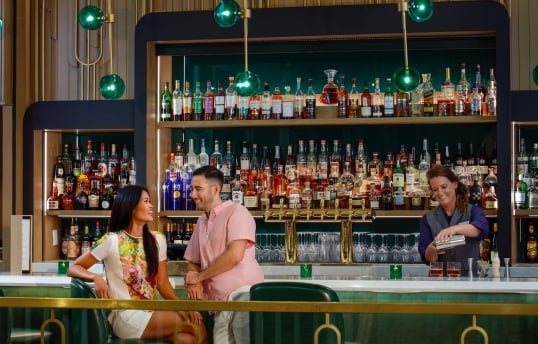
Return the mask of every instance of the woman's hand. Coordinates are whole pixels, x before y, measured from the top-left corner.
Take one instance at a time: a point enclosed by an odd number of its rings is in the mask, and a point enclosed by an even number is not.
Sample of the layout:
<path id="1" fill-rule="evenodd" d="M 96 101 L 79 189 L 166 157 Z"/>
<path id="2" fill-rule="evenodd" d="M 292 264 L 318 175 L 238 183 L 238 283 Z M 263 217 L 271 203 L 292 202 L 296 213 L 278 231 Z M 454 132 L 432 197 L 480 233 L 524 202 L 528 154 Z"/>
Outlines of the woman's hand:
<path id="1" fill-rule="evenodd" d="M 437 250 L 435 243 L 435 241 L 432 241 L 427 247 L 424 255 L 426 260 L 431 263 L 432 262 L 437 262 L 438 260 L 438 255 L 443 254 L 445 254 L 445 251 L 441 250 Z"/>
<path id="2" fill-rule="evenodd" d="M 203 287 L 201 283 L 197 283 L 199 284 L 189 284 L 185 286 L 187 290 L 187 295 L 189 299 L 202 299 L 203 297 Z"/>
<path id="3" fill-rule="evenodd" d="M 443 242 L 448 240 L 457 234 L 456 226 L 450 226 L 440 231 L 435 238 L 435 241 L 439 241 Z"/>
<path id="4" fill-rule="evenodd" d="M 106 299 L 111 298 L 109 286 L 108 285 L 101 276 L 97 275 L 96 275 L 93 280 L 95 292 L 99 298 Z"/>

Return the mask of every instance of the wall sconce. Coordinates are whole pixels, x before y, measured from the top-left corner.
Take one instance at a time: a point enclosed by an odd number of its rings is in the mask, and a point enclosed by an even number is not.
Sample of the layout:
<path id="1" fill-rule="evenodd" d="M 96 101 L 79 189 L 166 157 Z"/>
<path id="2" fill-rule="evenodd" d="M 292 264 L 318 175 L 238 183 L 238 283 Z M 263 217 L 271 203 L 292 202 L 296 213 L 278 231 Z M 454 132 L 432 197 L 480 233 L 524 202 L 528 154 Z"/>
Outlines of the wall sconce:
<path id="1" fill-rule="evenodd" d="M 432 0 L 409 0 L 411 1 L 401 0 L 399 11 L 401 12 L 404 48 L 404 66 L 394 73 L 393 78 L 395 85 L 400 91 L 409 92 L 415 89 L 418 85 L 420 81 L 420 75 L 417 70 L 409 66 L 408 57 L 407 39 L 406 18 L 405 13 L 407 12 L 412 20 L 416 22 L 423 22 L 429 20 L 433 14 L 433 5 Z"/>
<path id="2" fill-rule="evenodd" d="M 78 13 L 78 23 L 86 30 L 90 31 L 98 29 L 106 22 L 108 25 L 108 31 L 109 35 L 108 39 L 110 56 L 110 73 L 101 78 L 99 84 L 99 90 L 101 95 L 106 99 L 118 99 L 125 93 L 125 85 L 123 79 L 117 74 L 113 73 L 113 62 L 112 25 L 114 22 L 114 16 L 112 13 L 112 0 L 107 0 L 107 15 L 97 6 L 91 5 L 84 6 Z M 93 65 L 99 61 L 97 60 L 91 63 L 83 62 L 77 58 L 78 62 L 84 65 Z"/>
<path id="3" fill-rule="evenodd" d="M 257 93 L 260 86 L 260 81 L 257 75 L 248 70 L 248 20 L 250 17 L 250 9 L 247 8 L 247 0 L 244 0 L 243 10 L 235 0 L 223 0 L 214 8 L 214 21 L 221 27 L 228 28 L 236 24 L 242 17 L 244 26 L 244 54 L 245 64 L 244 71 L 240 72 L 235 76 L 234 89 L 241 96 L 251 96 Z"/>

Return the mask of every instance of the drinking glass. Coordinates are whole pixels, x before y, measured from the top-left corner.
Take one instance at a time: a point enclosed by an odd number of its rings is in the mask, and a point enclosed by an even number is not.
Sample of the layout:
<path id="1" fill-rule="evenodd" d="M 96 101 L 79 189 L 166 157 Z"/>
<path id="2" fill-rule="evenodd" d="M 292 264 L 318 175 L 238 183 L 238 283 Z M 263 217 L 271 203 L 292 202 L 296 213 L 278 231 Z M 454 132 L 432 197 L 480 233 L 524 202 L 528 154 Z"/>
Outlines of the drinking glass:
<path id="1" fill-rule="evenodd" d="M 377 253 L 377 261 L 381 263 L 387 263 L 389 259 L 389 252 L 388 248 L 386 244 L 386 240 L 387 234 L 385 233 L 380 233 L 382 234 L 377 234 L 382 237 L 381 238 L 381 246 L 378 248 Z"/>
<path id="2" fill-rule="evenodd" d="M 450 277 L 461 277 L 461 262 L 457 261 L 450 261 L 448 262 L 447 263 L 447 276 Z"/>
<path id="3" fill-rule="evenodd" d="M 443 277 L 443 262 L 432 262 L 431 264 L 430 262 L 429 275 L 431 277 Z"/>
<path id="4" fill-rule="evenodd" d="M 392 234 L 394 241 L 393 245 L 390 251 L 390 261 L 393 262 L 400 262 L 401 260 L 401 247 L 399 246 L 398 237 L 401 235 L 397 234 Z"/>
<path id="5" fill-rule="evenodd" d="M 370 263 L 372 263 L 376 262 L 377 256 L 377 251 L 376 249 L 374 237 L 377 234 L 372 233 L 368 233 L 368 237 L 370 241 L 370 244 L 367 250 L 366 255 L 366 261 Z"/>
<path id="6" fill-rule="evenodd" d="M 308 261 L 313 262 L 319 261 L 319 253 L 320 249 L 319 238 L 319 233 L 313 232 L 309 232 L 310 239 L 309 240 L 309 244 L 307 250 Z"/>
<path id="7" fill-rule="evenodd" d="M 409 236 L 409 234 L 400 234 L 400 235 L 403 239 L 403 246 L 400 251 L 400 262 L 403 263 L 408 263 L 410 260 L 410 249 L 408 240 Z"/>
<path id="8" fill-rule="evenodd" d="M 422 263 L 422 258 L 419 251 L 418 247 L 419 241 L 419 233 L 415 233 L 411 234 L 414 236 L 414 244 L 410 251 L 410 262 L 415 263 Z"/>
<path id="9" fill-rule="evenodd" d="M 366 247 L 363 241 L 364 238 L 367 233 L 361 232 L 356 232 L 358 233 L 353 233 L 353 240 L 354 244 L 353 249 L 353 262 L 362 262 L 366 260 Z"/>

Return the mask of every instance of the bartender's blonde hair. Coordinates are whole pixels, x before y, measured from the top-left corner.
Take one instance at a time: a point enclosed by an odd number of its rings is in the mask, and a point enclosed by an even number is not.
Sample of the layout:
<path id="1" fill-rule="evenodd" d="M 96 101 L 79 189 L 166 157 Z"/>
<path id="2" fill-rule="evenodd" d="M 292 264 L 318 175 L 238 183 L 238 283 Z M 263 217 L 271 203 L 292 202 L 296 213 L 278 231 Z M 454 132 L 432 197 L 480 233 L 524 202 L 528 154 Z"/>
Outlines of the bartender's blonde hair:
<path id="1" fill-rule="evenodd" d="M 433 178 L 442 176 L 447 178 L 451 182 L 457 181 L 458 185 L 456 189 L 456 207 L 460 213 L 466 215 L 468 207 L 467 206 L 469 202 L 467 188 L 458 178 L 451 168 L 447 166 L 441 165 L 436 165 L 429 169 L 426 175 L 431 188 L 430 181 Z"/>

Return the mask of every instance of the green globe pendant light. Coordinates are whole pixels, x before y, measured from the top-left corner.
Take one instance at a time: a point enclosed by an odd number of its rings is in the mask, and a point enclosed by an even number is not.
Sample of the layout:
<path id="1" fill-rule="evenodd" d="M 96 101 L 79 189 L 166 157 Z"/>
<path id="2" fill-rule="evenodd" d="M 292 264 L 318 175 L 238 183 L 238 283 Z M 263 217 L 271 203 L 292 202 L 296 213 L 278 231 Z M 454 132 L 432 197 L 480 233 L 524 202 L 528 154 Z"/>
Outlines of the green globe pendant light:
<path id="1" fill-rule="evenodd" d="M 251 97 L 249 96 L 255 95 L 260 85 L 260 80 L 256 74 L 247 70 L 237 74 L 235 77 L 234 88 L 238 95 L 246 97 Z"/>
<path id="2" fill-rule="evenodd" d="M 0 19 L 0 29 L 4 28 L 3 27 L 3 21 L 1 17 Z"/>
<path id="3" fill-rule="evenodd" d="M 537 84 L 538 86 L 538 66 L 537 64 L 533 70 L 533 80 L 536 86 Z"/>
<path id="4" fill-rule="evenodd" d="M 104 13 L 98 6 L 92 5 L 87 5 L 80 10 L 78 15 L 78 19 L 79 23 L 84 29 L 89 30 L 95 30 L 101 27 L 105 21 L 106 18 Z"/>
<path id="5" fill-rule="evenodd" d="M 241 18 L 242 13 L 240 5 L 234 0 L 221 0 L 221 2 L 215 7 L 214 12 L 214 19 L 218 26 L 223 28 L 227 28 L 231 27 L 237 23 Z"/>
<path id="6" fill-rule="evenodd" d="M 100 80 L 99 86 L 100 94 L 106 99 L 117 99 L 121 97 L 124 93 L 125 89 L 125 85 L 123 79 L 119 75 L 115 74 L 109 74 L 104 76 Z"/>
<path id="7" fill-rule="evenodd" d="M 424 22 L 428 20 L 432 17 L 433 13 L 433 5 L 432 0 L 410 0 L 408 6 L 408 12 L 409 16 L 413 21 L 418 22 Z"/>
<path id="8" fill-rule="evenodd" d="M 420 78 L 420 74 L 417 70 L 413 68 L 408 66 L 404 66 L 399 70 L 394 73 L 393 78 L 396 87 L 401 91 L 405 92 L 409 92 L 413 90 L 418 86 Z"/>

